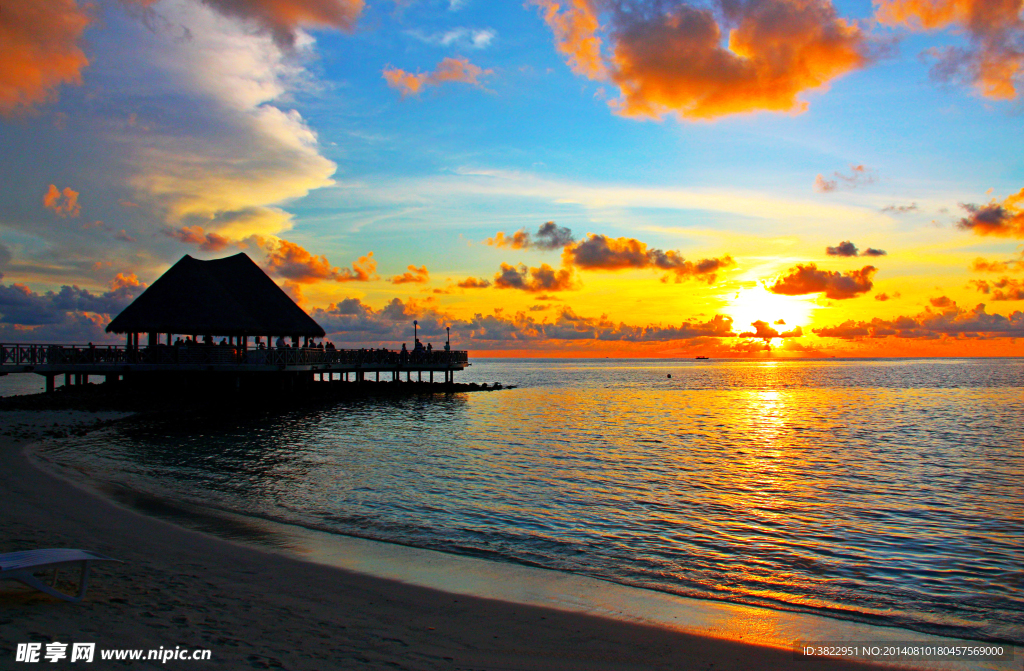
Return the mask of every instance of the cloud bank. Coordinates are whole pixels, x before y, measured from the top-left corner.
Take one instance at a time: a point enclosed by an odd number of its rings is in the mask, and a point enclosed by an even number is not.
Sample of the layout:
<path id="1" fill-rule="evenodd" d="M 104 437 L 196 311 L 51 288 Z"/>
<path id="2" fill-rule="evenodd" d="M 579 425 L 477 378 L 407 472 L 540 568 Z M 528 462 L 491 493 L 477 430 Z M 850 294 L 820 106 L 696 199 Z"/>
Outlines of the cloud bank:
<path id="1" fill-rule="evenodd" d="M 718 315 L 706 321 L 685 321 L 677 325 L 650 324 L 641 326 L 612 321 L 605 316 L 595 318 L 578 315 L 569 307 L 560 308 L 551 318 L 540 320 L 524 311 L 506 316 L 500 309 L 489 315 L 478 313 L 468 318 L 455 318 L 441 311 L 432 303 L 393 299 L 378 311 L 356 299 L 349 298 L 323 309 L 314 309 L 310 315 L 322 325 L 334 342 L 365 343 L 386 343 L 392 346 L 411 340 L 410 324 L 414 318 L 418 321 L 422 339 L 444 336 L 446 326 L 450 326 L 453 340 L 461 346 L 470 346 L 481 349 L 543 344 L 548 341 L 662 342 L 731 338 L 736 336 L 729 317 Z"/>
<path id="2" fill-rule="evenodd" d="M 1017 311 L 1007 316 L 986 313 L 984 304 L 979 304 L 972 310 L 967 310 L 952 304 L 947 308 L 940 311 L 928 309 L 914 317 L 902 316 L 891 319 L 875 318 L 869 321 L 848 320 L 836 326 L 812 329 L 818 336 L 852 340 L 889 337 L 912 339 L 936 339 L 944 337 L 999 338 L 1010 337 L 1024 337 L 1024 312 Z"/>
<path id="3" fill-rule="evenodd" d="M 110 283 L 109 291 L 97 294 L 75 286 L 64 285 L 57 291 L 37 293 L 22 284 L 0 285 L 0 339 L 9 342 L 45 342 L 64 343 L 107 342 L 111 337 L 103 331 L 111 319 L 147 288 L 132 274 L 118 273 Z"/>

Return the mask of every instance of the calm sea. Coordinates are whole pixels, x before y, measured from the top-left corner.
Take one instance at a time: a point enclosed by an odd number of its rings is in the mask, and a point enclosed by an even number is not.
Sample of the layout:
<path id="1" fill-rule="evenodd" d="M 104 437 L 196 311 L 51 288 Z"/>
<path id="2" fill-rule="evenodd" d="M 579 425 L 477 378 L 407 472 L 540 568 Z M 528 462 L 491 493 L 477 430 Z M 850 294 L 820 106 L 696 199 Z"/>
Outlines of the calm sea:
<path id="1" fill-rule="evenodd" d="M 301 411 L 261 412 L 189 423 L 134 421 L 50 448 L 50 458 L 144 492 L 343 534 L 578 573 L 653 590 L 895 626 L 949 636 L 1024 642 L 1024 360 L 955 360 L 766 361 L 478 360 L 459 380 L 519 385 L 499 392 L 348 402 Z"/>

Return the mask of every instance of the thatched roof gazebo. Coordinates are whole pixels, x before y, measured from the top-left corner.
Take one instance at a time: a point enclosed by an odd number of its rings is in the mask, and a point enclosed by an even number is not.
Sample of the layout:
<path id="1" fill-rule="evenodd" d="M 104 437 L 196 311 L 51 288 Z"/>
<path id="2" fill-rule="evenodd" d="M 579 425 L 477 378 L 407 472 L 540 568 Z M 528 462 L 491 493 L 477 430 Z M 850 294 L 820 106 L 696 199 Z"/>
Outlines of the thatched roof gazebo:
<path id="1" fill-rule="evenodd" d="M 186 255 L 159 278 L 115 318 L 106 328 L 106 332 L 128 334 L 129 346 L 138 346 L 138 333 L 149 333 L 150 346 L 157 344 L 159 334 L 167 334 L 169 342 L 171 334 L 226 336 L 239 343 L 244 342 L 251 336 L 286 336 L 296 340 L 301 337 L 324 337 L 325 331 L 243 252 L 233 256 L 216 260 L 202 261 Z"/>

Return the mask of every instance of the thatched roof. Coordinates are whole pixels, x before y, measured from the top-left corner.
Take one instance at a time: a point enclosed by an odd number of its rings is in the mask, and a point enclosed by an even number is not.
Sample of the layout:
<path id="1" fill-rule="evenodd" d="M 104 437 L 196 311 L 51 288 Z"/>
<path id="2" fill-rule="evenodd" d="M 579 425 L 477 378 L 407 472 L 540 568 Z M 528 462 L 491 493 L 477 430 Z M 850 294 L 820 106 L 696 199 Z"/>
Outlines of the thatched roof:
<path id="1" fill-rule="evenodd" d="M 324 337 L 325 331 L 296 304 L 243 252 L 230 257 L 207 261 L 198 260 L 186 255 L 159 278 L 111 322 L 105 331 L 116 333 L 166 333 L 229 336 L 258 336 L 272 335 Z"/>

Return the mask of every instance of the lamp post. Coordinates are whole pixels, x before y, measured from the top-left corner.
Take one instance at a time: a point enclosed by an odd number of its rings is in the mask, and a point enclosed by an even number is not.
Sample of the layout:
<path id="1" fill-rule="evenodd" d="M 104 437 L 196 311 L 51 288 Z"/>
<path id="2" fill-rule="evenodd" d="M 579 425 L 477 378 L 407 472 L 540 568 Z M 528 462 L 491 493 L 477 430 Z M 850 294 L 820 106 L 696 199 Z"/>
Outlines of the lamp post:
<path id="1" fill-rule="evenodd" d="M 418 342 L 417 336 L 418 324 L 418 320 L 414 320 L 414 347 L 417 341 Z"/>
<path id="2" fill-rule="evenodd" d="M 450 348 L 450 326 L 446 326 L 447 339 L 447 343 L 449 350 Z"/>

